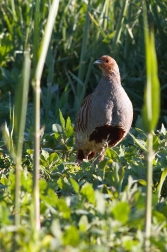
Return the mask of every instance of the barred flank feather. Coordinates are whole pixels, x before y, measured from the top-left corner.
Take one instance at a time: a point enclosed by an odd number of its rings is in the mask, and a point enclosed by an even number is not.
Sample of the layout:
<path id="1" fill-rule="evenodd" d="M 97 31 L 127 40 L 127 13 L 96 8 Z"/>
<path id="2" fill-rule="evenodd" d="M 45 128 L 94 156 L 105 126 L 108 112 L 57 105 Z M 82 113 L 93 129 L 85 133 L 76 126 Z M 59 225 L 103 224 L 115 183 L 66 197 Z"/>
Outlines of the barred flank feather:
<path id="1" fill-rule="evenodd" d="M 77 115 L 75 126 L 75 130 L 76 132 L 80 131 L 84 131 L 83 132 L 87 130 L 88 126 L 89 119 L 91 112 L 91 97 L 92 95 L 91 94 L 87 96 L 81 105 L 81 107 Z"/>

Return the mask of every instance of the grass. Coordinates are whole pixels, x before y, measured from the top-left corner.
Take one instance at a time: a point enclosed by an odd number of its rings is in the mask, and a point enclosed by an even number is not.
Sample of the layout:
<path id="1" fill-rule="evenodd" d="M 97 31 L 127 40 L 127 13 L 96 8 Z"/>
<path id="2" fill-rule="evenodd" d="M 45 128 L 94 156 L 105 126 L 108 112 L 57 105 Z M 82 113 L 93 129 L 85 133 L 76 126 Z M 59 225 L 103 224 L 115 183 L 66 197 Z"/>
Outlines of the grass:
<path id="1" fill-rule="evenodd" d="M 157 98 L 153 88 L 151 93 L 148 84 L 143 98 L 146 75 L 148 80 L 148 69 L 156 71 L 153 67 L 149 68 L 155 61 L 155 56 L 147 65 L 147 72 L 145 68 L 145 47 L 142 3 L 138 1 L 107 1 L 102 2 L 93 0 L 81 4 L 76 1 L 60 1 L 55 23 L 49 44 L 41 41 L 45 38 L 50 39 L 45 34 L 45 27 L 49 21 L 48 17 L 50 4 L 44 0 L 40 2 L 25 1 L 21 2 L 7 1 L 2 0 L 0 12 L 2 17 L 0 24 L 1 29 L 0 44 L 0 95 L 1 101 L 0 106 L 1 124 L 5 125 L 1 134 L 0 159 L 0 251 L 127 251 L 143 251 L 145 232 L 150 244 L 144 250 L 157 251 L 166 251 L 166 235 L 167 231 L 166 220 L 166 158 L 167 154 L 166 145 L 167 134 L 165 117 L 166 113 L 166 58 L 164 42 L 167 35 L 165 25 L 165 14 L 166 3 L 158 1 L 147 1 L 148 26 L 154 26 L 155 42 L 161 91 L 161 104 L 160 119 L 156 130 L 156 126 L 159 114 L 158 107 L 155 102 Z M 100 73 L 93 65 L 93 61 L 103 54 L 108 54 L 116 58 L 121 71 L 122 83 L 134 105 L 134 119 L 131 134 L 118 146 L 112 150 L 107 148 L 105 159 L 96 169 L 92 162 L 84 162 L 80 168 L 75 163 L 76 155 L 74 131 L 73 126 L 76 113 L 84 97 L 94 89 L 100 79 Z M 23 78 L 24 72 L 28 74 L 28 66 L 23 68 L 28 61 L 24 58 L 28 49 L 32 63 L 29 75 L 30 83 L 35 80 L 41 81 L 41 106 L 36 117 L 40 118 L 41 127 L 40 132 L 40 154 L 34 154 L 33 99 L 34 85 L 29 88 L 27 107 L 27 113 L 24 111 L 22 124 L 13 124 L 21 119 L 21 108 L 26 109 L 26 99 L 19 93 L 21 89 L 20 85 L 27 82 L 27 77 Z M 40 209 L 40 226 L 34 225 L 34 207 L 38 200 L 33 200 L 32 195 L 34 191 L 33 179 L 34 163 L 36 157 L 40 163 L 40 179 L 35 181 L 39 187 Z M 149 145 L 154 154 L 148 163 L 153 175 L 151 186 L 146 183 L 147 165 L 147 158 Z M 145 217 L 145 204 L 148 194 L 147 185 L 152 191 L 151 209 L 147 210 L 152 218 Z M 44 54 L 39 74 L 35 75 L 40 55 L 47 52 L 46 59 Z M 144 107 L 141 121 L 140 116 L 144 100 Z M 148 103 L 151 96 L 155 103 Z M 151 119 L 146 115 L 153 111 Z M 151 145 L 148 137 L 151 133 Z M 45 46 L 47 50 L 39 49 Z M 151 46 L 146 49 L 147 54 Z M 19 160 L 15 159 L 15 153 Z M 148 219 L 150 223 L 145 224 Z M 34 226 L 36 230 L 34 235 Z"/>
<path id="2" fill-rule="evenodd" d="M 160 111 L 160 85 L 158 77 L 158 73 L 157 62 L 155 47 L 154 35 L 153 31 L 149 32 L 148 30 L 147 13 L 146 5 L 143 0 L 143 13 L 144 29 L 145 41 L 146 49 L 145 47 L 146 55 L 146 66 L 147 82 L 145 90 L 144 99 L 144 103 L 142 113 L 142 118 L 143 128 L 147 135 L 147 179 L 146 206 L 145 229 L 145 243 L 144 247 L 145 251 L 150 251 L 150 238 L 151 234 L 152 212 L 152 187 L 153 181 L 152 183 L 153 171 L 153 159 L 154 155 L 153 148 L 153 132 L 156 128 L 159 117 Z"/>

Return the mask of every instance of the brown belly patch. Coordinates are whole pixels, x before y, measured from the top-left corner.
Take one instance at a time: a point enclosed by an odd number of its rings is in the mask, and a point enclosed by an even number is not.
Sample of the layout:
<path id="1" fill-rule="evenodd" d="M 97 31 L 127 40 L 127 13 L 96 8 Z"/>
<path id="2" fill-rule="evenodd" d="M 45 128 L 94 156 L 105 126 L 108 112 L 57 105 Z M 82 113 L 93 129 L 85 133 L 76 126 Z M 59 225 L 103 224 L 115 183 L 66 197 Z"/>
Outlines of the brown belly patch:
<path id="1" fill-rule="evenodd" d="M 125 132 L 121 127 L 109 125 L 103 125 L 105 126 L 96 127 L 95 131 L 90 135 L 89 140 L 90 141 L 95 141 L 97 143 L 102 143 L 104 140 L 108 142 L 108 146 L 110 147 L 114 147 L 119 141 L 121 141 L 124 136 Z"/>

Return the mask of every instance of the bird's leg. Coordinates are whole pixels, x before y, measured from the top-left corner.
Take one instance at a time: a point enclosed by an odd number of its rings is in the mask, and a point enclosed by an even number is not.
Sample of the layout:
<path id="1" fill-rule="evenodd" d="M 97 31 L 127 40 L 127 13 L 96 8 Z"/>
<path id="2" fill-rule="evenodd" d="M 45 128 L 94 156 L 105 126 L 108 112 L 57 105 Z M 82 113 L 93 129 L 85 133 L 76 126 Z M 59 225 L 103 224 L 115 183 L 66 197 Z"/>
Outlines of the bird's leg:
<path id="1" fill-rule="evenodd" d="M 98 158 L 98 162 L 99 162 L 103 161 L 106 148 L 107 147 L 102 147 L 102 149 L 100 153 Z"/>
<path id="2" fill-rule="evenodd" d="M 80 166 L 83 160 L 84 159 L 88 159 L 86 160 L 92 159 L 95 155 L 95 153 L 90 151 L 91 150 L 84 150 L 78 149 L 77 156 L 77 160 L 76 161 L 79 166 Z"/>
<path id="3" fill-rule="evenodd" d="M 78 148 L 77 154 L 76 163 L 80 166 L 84 158 L 85 158 L 83 150 L 79 149 Z"/>
<path id="4" fill-rule="evenodd" d="M 84 159 L 88 160 L 89 153 L 90 151 L 89 150 L 85 150 L 83 151 L 84 155 Z"/>
<path id="5" fill-rule="evenodd" d="M 99 162 L 103 161 L 106 148 L 104 147 L 102 147 L 101 151 L 96 159 L 95 158 L 94 165 L 96 166 Z"/>
<path id="6" fill-rule="evenodd" d="M 88 156 L 88 160 L 89 160 L 96 156 L 96 153 L 94 152 L 89 152 Z"/>
<path id="7" fill-rule="evenodd" d="M 109 135 L 108 134 L 107 139 L 104 143 L 104 146 L 102 148 L 100 153 L 98 157 L 98 162 L 99 162 L 103 161 L 106 149 L 108 146 L 108 139 Z"/>

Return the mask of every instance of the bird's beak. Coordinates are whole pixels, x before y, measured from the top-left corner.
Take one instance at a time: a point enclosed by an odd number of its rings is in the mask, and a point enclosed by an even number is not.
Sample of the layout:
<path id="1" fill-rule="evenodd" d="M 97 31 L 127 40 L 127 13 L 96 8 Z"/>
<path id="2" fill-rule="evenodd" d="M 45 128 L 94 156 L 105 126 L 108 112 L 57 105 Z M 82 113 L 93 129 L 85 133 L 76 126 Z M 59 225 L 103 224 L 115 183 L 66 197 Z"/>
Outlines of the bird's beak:
<path id="1" fill-rule="evenodd" d="M 101 64 L 101 60 L 99 59 L 95 61 L 94 64 Z"/>

